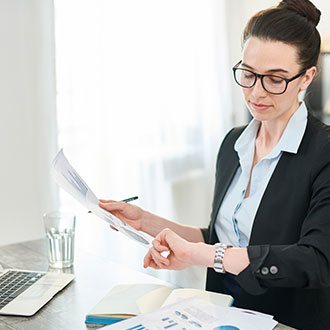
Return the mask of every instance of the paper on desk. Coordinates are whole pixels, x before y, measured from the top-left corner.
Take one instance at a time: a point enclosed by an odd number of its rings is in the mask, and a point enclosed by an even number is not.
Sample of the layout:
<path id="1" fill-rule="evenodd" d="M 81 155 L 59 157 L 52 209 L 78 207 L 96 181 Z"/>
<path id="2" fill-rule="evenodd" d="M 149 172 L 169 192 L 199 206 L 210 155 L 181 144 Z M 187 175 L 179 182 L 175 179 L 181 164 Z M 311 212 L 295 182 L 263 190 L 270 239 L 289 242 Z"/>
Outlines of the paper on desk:
<path id="1" fill-rule="evenodd" d="M 68 161 L 64 154 L 63 149 L 61 149 L 58 153 L 53 161 L 52 168 L 52 174 L 57 184 L 71 195 L 84 206 L 93 213 L 110 224 L 128 237 L 148 248 L 151 247 L 151 239 L 127 224 L 107 211 L 98 206 L 99 201 L 96 196 Z"/>
<path id="2" fill-rule="evenodd" d="M 271 330 L 276 326 L 277 322 L 267 315 L 260 313 L 238 309 L 234 307 L 226 307 L 218 306 L 197 298 L 189 298 L 168 306 L 166 306 L 156 311 L 128 319 L 103 328 L 111 330 L 129 330 L 133 329 L 137 330 L 144 329 L 154 330 L 163 329 L 178 329 L 195 330 L 199 329 L 206 330 L 222 330 L 226 329 L 237 330 Z"/>

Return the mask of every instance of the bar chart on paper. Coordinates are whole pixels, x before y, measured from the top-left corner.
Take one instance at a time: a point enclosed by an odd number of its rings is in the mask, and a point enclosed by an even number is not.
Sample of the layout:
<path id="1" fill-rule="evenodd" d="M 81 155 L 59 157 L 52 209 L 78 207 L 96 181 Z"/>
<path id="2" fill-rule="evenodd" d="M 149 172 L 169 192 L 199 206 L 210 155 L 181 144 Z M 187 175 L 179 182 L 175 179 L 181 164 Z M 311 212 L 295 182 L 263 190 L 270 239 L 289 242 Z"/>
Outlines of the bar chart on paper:
<path id="1" fill-rule="evenodd" d="M 256 312 L 244 310 L 239 308 L 218 306 L 200 299 L 194 298 L 183 299 L 175 303 L 161 308 L 153 312 L 147 313 L 112 325 L 108 328 L 120 330 L 162 330 L 166 329 L 175 330 L 196 330 L 200 329 L 211 330 L 270 330 L 274 328 L 277 323 L 272 316 Z"/>

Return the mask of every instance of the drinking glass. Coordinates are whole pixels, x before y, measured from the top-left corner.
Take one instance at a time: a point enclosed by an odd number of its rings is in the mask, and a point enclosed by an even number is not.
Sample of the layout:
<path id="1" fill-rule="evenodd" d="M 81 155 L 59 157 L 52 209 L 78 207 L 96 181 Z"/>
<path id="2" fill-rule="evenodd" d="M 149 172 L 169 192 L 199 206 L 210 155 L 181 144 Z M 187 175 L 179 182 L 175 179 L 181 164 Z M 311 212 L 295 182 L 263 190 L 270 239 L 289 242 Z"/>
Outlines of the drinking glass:
<path id="1" fill-rule="evenodd" d="M 55 268 L 67 268 L 73 266 L 74 256 L 74 247 L 75 225 L 76 218 L 74 214 L 63 212 L 57 211 L 45 213 L 43 217 L 46 234 L 47 247 L 48 249 L 49 263 L 50 267 Z"/>

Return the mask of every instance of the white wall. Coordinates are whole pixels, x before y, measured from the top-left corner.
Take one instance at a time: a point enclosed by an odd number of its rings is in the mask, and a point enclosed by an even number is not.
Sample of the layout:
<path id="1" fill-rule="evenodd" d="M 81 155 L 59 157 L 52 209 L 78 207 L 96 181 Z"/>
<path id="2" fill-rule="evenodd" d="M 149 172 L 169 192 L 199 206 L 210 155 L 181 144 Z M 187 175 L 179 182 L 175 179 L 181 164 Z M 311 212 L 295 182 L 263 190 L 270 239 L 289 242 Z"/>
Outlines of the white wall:
<path id="1" fill-rule="evenodd" d="M 56 189 L 50 179 L 49 172 L 50 163 L 56 149 L 55 85 L 53 9 L 52 0 L 0 0 L 0 41 L 1 45 L 0 58 L 0 150 L 1 154 L 0 171 L 0 245 L 37 238 L 43 236 L 42 213 L 56 207 Z"/>
<path id="2" fill-rule="evenodd" d="M 321 34 L 321 35 L 326 31 L 330 31 L 330 4 L 328 0 L 316 0 L 312 1 L 317 8 L 321 11 L 321 18 L 320 22 L 318 26 L 318 29 Z"/>

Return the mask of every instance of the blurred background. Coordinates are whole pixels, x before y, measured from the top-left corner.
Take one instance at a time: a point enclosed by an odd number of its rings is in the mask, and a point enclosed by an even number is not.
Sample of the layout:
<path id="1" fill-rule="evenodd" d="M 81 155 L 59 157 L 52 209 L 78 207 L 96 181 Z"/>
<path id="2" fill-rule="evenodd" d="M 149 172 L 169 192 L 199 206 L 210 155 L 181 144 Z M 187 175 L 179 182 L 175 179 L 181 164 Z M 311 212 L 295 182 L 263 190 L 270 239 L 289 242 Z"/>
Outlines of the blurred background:
<path id="1" fill-rule="evenodd" d="M 241 34 L 249 16 L 262 9 L 276 5 L 278 1 L 254 0 L 17 0 L 0 0 L 0 40 L 2 45 L 0 55 L 1 89 L 0 96 L 0 142 L 1 146 L 0 181 L 0 246 L 45 237 L 42 219 L 43 213 L 59 209 L 74 211 L 77 216 L 76 240 L 86 249 L 139 268 L 142 263 L 143 247 L 110 230 L 105 223 L 91 215 L 64 192 L 59 190 L 50 175 L 51 162 L 59 149 L 63 148 L 68 159 L 99 198 L 120 199 L 138 195 L 137 205 L 178 222 L 202 227 L 208 225 L 211 208 L 217 150 L 224 135 L 231 127 L 247 123 L 249 118 L 238 87 L 233 81 L 231 68 L 241 59 Z M 330 4 L 327 0 L 313 0 L 323 14 L 318 29 L 324 37 L 323 51 L 318 79 L 308 93 L 309 105 L 326 122 L 330 113 L 330 62 L 329 58 Z"/>

